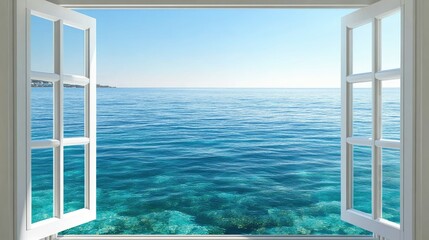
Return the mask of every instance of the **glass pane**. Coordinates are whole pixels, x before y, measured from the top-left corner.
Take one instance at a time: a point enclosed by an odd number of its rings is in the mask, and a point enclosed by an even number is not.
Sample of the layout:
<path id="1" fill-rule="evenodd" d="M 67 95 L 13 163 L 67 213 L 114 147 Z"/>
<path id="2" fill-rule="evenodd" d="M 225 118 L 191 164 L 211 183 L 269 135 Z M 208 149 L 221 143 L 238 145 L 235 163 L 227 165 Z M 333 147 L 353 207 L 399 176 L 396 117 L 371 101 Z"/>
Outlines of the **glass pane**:
<path id="1" fill-rule="evenodd" d="M 353 136 L 358 136 L 371 137 L 372 133 L 372 82 L 366 83 L 354 83 L 353 86 L 353 118 Z"/>
<path id="2" fill-rule="evenodd" d="M 31 70 L 34 71 L 53 73 L 54 71 L 54 55 L 53 32 L 54 26 L 52 21 L 48 20 L 32 15 L 31 20 Z"/>
<path id="3" fill-rule="evenodd" d="M 353 49 L 352 48 L 353 55 L 353 69 L 352 73 L 357 74 L 355 73 L 372 72 L 372 24 L 370 23 L 353 29 L 353 45 L 352 43 Z"/>
<path id="4" fill-rule="evenodd" d="M 400 68 L 401 50 L 401 16 L 399 11 L 394 14 L 382 19 L 381 22 L 381 47 L 382 55 L 381 68 L 382 70 Z"/>
<path id="5" fill-rule="evenodd" d="M 396 80 L 382 81 L 382 138 L 400 140 L 400 103 L 401 99 L 400 92 L 400 79 Z"/>
<path id="6" fill-rule="evenodd" d="M 80 137 L 84 136 L 84 132 L 85 104 L 85 90 L 83 87 L 65 86 L 64 89 L 64 137 Z"/>
<path id="7" fill-rule="evenodd" d="M 53 139 L 53 84 L 49 82 L 35 80 L 31 80 L 31 128 L 32 140 Z"/>
<path id="8" fill-rule="evenodd" d="M 383 148 L 382 151 L 382 170 L 383 168 L 382 177 L 382 203 L 383 201 L 382 210 L 382 217 L 393 222 L 400 223 L 400 149 L 387 149 Z"/>
<path id="9" fill-rule="evenodd" d="M 371 147 L 353 146 L 353 202 L 353 208 L 362 212 L 371 213 L 371 204 L 372 200 L 371 195 L 372 184 L 371 179 L 371 170 L 372 164 L 371 151 Z"/>
<path id="10" fill-rule="evenodd" d="M 64 26 L 64 74 L 69 74 L 85 76 L 85 62 L 84 58 L 85 54 L 84 55 L 85 47 L 85 31 L 78 29 L 65 25 Z"/>
<path id="11" fill-rule="evenodd" d="M 84 176 L 85 168 L 85 145 L 79 146 L 68 146 L 64 147 L 64 213 L 66 213 L 80 209 L 84 208 L 85 192 L 85 174 Z"/>
<path id="12" fill-rule="evenodd" d="M 53 217 L 53 153 L 53 149 L 33 149 L 31 156 L 31 171 L 32 179 L 31 183 L 32 193 L 32 222 L 34 223 L 43 220 L 48 219 Z"/>

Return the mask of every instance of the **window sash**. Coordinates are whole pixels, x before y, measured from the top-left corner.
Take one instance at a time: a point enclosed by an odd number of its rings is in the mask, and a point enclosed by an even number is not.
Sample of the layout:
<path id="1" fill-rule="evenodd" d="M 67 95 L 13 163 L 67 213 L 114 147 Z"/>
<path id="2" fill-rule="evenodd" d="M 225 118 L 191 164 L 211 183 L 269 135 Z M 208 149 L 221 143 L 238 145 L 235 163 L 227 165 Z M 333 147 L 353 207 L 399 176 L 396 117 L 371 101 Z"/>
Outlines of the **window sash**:
<path id="1" fill-rule="evenodd" d="M 381 18 L 402 8 L 400 0 L 383 0 L 366 8 L 361 9 L 343 18 L 342 29 L 342 136 L 341 196 L 341 211 L 342 219 L 352 224 L 373 232 L 378 235 L 392 239 L 401 239 L 401 225 L 388 221 L 382 218 L 382 170 L 381 148 L 386 148 L 401 149 L 401 224 L 403 223 L 402 186 L 403 175 L 402 171 L 403 161 L 402 151 L 403 145 L 401 141 L 382 138 L 381 133 L 382 126 L 381 123 L 381 81 L 395 79 L 401 79 L 401 93 L 403 90 L 403 76 L 401 68 L 381 71 L 381 33 L 380 28 L 381 22 Z M 364 213 L 357 210 L 353 209 L 353 146 L 366 146 L 371 147 L 372 157 L 371 163 L 372 167 L 371 181 L 372 183 L 372 195 L 371 199 L 372 207 L 372 214 Z M 353 84 L 363 82 L 372 82 L 372 137 L 366 138 L 353 136 Z M 371 72 L 356 74 L 352 74 L 353 62 L 353 54 L 352 52 L 353 40 L 352 30 L 368 23 L 372 25 L 372 59 L 373 63 Z M 401 140 L 403 129 L 402 125 L 403 117 L 403 99 L 401 95 Z M 400 16 L 404 18 L 402 11 Z"/>
<path id="2" fill-rule="evenodd" d="M 95 20 L 86 16 L 41 0 L 28 0 L 26 7 L 26 20 L 27 64 L 26 103 L 27 115 L 26 119 L 27 131 L 27 156 L 25 172 L 26 179 L 24 188 L 31 191 L 25 191 L 25 232 L 21 232 L 21 239 L 39 239 L 95 219 L 96 213 L 95 205 L 96 189 L 95 180 L 96 162 L 96 122 L 96 118 L 95 45 Z M 38 222 L 32 223 L 31 164 L 31 149 L 53 148 L 54 154 L 54 165 L 53 172 L 54 178 L 53 201 L 54 217 Z M 84 208 L 64 214 L 64 147 L 77 145 L 85 146 L 85 168 L 84 172 L 85 178 L 84 186 L 85 190 Z M 53 83 L 53 102 L 54 130 L 52 139 L 31 140 L 31 80 L 40 80 Z M 31 71 L 30 43 L 31 15 L 47 19 L 54 23 L 54 73 L 50 73 Z M 63 111 L 64 103 L 64 84 L 84 86 L 84 136 L 68 138 L 64 138 L 64 115 Z M 63 28 L 65 24 L 84 31 L 85 35 L 85 49 L 84 59 L 85 69 L 84 76 L 67 75 L 63 73 Z"/>

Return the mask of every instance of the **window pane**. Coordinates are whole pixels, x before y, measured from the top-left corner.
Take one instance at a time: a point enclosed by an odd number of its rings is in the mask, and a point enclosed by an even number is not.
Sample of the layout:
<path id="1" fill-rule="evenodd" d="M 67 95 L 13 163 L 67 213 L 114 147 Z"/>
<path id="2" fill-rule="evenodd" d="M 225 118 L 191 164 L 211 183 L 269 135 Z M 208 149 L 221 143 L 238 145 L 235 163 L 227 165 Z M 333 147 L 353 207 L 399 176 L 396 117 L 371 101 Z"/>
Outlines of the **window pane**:
<path id="1" fill-rule="evenodd" d="M 400 223 L 400 149 L 387 149 L 383 148 L 382 151 L 382 170 L 383 168 L 382 177 L 382 187 L 383 191 L 382 200 L 383 203 L 382 208 L 382 217 L 393 222 Z"/>
<path id="2" fill-rule="evenodd" d="M 386 139 L 391 139 L 400 140 L 400 103 L 401 99 L 400 92 L 400 79 L 396 80 L 382 81 L 382 137 Z"/>
<path id="3" fill-rule="evenodd" d="M 67 86 L 69 87 L 64 87 L 64 137 L 80 137 L 84 136 L 84 125 L 85 111 L 84 113 L 85 107 L 85 89 L 82 87 Z"/>
<path id="4" fill-rule="evenodd" d="M 40 81 L 36 80 L 32 80 L 31 83 L 31 128 L 32 140 L 53 139 L 53 84 L 49 82 Z"/>
<path id="5" fill-rule="evenodd" d="M 352 58 L 353 64 L 353 73 L 356 74 L 356 73 L 371 72 L 372 70 L 372 24 L 370 23 L 365 25 L 364 25 L 357 28 L 353 29 L 353 37 L 352 52 L 353 60 Z"/>
<path id="6" fill-rule="evenodd" d="M 401 16 L 399 11 L 394 14 L 382 19 L 381 22 L 381 40 L 382 61 L 381 70 L 400 68 L 401 50 Z"/>
<path id="7" fill-rule="evenodd" d="M 64 26 L 64 74 L 69 74 L 85 76 L 85 62 L 84 58 L 85 54 L 84 55 L 85 47 L 85 31 L 78 29 L 65 25 Z"/>
<path id="8" fill-rule="evenodd" d="M 372 203 L 371 192 L 372 187 L 371 178 L 371 168 L 372 164 L 371 151 L 371 147 L 353 146 L 353 201 L 353 208 L 362 212 L 371 213 L 371 201 Z"/>
<path id="9" fill-rule="evenodd" d="M 353 114 L 353 136 L 358 136 L 371 137 L 372 133 L 372 82 L 366 83 L 354 83 L 353 86 L 353 110 L 352 108 Z"/>
<path id="10" fill-rule="evenodd" d="M 64 147 L 64 213 L 66 213 L 80 209 L 84 208 L 85 193 L 85 146 L 83 145 L 81 146 L 68 146 Z"/>
<path id="11" fill-rule="evenodd" d="M 34 71 L 54 73 L 54 60 L 53 27 L 53 22 L 33 15 L 31 17 L 31 70 Z"/>
<path id="12" fill-rule="evenodd" d="M 43 220 L 48 219 L 53 217 L 53 149 L 33 149 L 31 156 L 31 174 L 32 182 L 31 180 L 32 194 L 32 222 L 34 223 Z"/>

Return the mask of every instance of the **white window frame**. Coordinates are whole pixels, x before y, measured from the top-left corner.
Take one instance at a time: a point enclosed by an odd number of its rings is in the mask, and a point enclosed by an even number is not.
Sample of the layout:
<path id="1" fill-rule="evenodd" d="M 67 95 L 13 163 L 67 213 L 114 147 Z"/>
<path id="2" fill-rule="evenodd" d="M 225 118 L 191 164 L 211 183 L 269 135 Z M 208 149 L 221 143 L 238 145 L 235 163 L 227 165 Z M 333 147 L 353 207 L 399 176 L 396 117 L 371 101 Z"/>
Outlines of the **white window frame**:
<path id="1" fill-rule="evenodd" d="M 25 161 L 17 163 L 19 167 L 17 171 L 18 176 L 25 176 L 25 180 L 18 183 L 17 188 L 17 201 L 24 203 L 21 216 L 18 220 L 22 226 L 17 239 L 39 239 L 50 235 L 90 221 L 96 218 L 96 110 L 95 33 L 95 19 L 83 15 L 42 0 L 32 0 L 26 2 L 25 16 L 26 24 L 25 28 L 27 49 L 25 53 L 25 83 L 22 83 L 25 91 L 19 91 L 22 99 L 19 119 L 22 119 L 22 127 L 19 132 L 26 138 L 21 140 L 26 144 L 25 151 L 19 151 Z M 53 181 L 54 185 L 53 194 L 53 217 L 48 219 L 33 223 L 32 219 L 31 168 L 31 149 L 53 149 L 54 154 Z M 64 148 L 68 146 L 84 146 L 85 150 L 84 159 L 84 198 L 84 208 L 64 214 Z M 53 124 L 54 130 L 52 139 L 32 140 L 31 133 L 31 80 L 38 80 L 53 83 Z M 31 71 L 31 35 L 31 16 L 36 16 L 51 21 L 54 26 L 53 31 L 54 73 Z M 82 86 L 84 90 L 84 135 L 80 137 L 64 138 L 64 119 L 63 112 L 64 84 L 69 84 Z M 64 58 L 63 53 L 63 30 L 65 25 L 82 30 L 84 34 L 84 76 L 78 76 L 64 74 L 63 67 Z"/>
<path id="2" fill-rule="evenodd" d="M 381 152 L 383 148 L 403 150 L 403 143 L 399 140 L 383 139 L 381 134 L 382 124 L 382 114 L 381 110 L 382 102 L 381 96 L 382 86 L 382 81 L 400 79 L 402 88 L 401 66 L 396 69 L 381 70 L 381 63 L 382 59 L 381 50 L 382 46 L 381 37 L 381 24 L 382 18 L 387 16 L 394 12 L 401 11 L 402 7 L 400 0 L 383 0 L 367 7 L 354 12 L 344 17 L 342 23 L 342 140 L 341 193 L 342 197 L 341 206 L 341 211 L 342 219 L 345 221 L 385 237 L 391 240 L 401 239 L 401 228 L 400 224 L 394 223 L 382 218 L 382 159 Z M 371 148 L 372 156 L 371 162 L 372 172 L 371 180 L 372 184 L 372 213 L 364 213 L 353 208 L 353 146 L 365 146 Z M 371 83 L 372 104 L 372 136 L 367 137 L 353 136 L 353 84 L 357 83 Z M 372 68 L 371 72 L 354 74 L 353 71 L 353 29 L 354 29 L 366 24 L 371 24 L 372 32 L 372 50 Z M 404 117 L 403 111 L 404 107 L 402 101 L 403 95 L 401 92 L 401 111 L 400 115 L 401 121 L 401 125 Z M 401 188 L 403 185 L 404 175 L 401 171 Z M 401 155 L 401 170 L 404 163 L 403 158 Z M 401 126 L 401 133 L 405 131 L 404 126 Z M 403 197 L 402 190 L 400 197 Z M 401 200 L 401 205 L 405 202 Z M 403 218 L 400 223 L 404 222 Z"/>
<path id="3" fill-rule="evenodd" d="M 401 89 L 404 109 L 402 123 L 402 134 L 401 139 L 405 143 L 402 150 L 402 158 L 409 161 L 404 161 L 401 170 L 403 177 L 403 200 L 401 219 L 402 227 L 402 239 L 414 239 L 415 234 L 414 225 L 415 220 L 414 201 L 415 194 L 413 177 L 415 172 L 414 167 L 414 159 L 415 155 L 414 146 L 415 139 L 414 124 L 415 111 L 414 106 L 414 79 L 415 71 L 414 66 L 415 54 L 414 50 L 415 46 L 414 40 L 415 36 L 415 0 L 402 0 L 404 5 L 402 17 L 402 33 L 403 57 L 402 75 L 404 84 Z M 155 1 L 147 0 L 50 0 L 65 7 L 76 8 L 179 8 L 225 8 L 250 8 L 254 7 L 261 8 L 305 8 L 324 7 L 328 8 L 337 7 L 364 7 L 377 1 L 375 0 L 250 0 L 160 0 Z M 24 106 L 21 89 L 25 89 L 25 70 L 23 66 L 25 62 L 25 41 L 26 37 L 25 28 L 25 0 L 16 0 L 15 11 L 15 66 L 15 114 Z M 15 148 L 16 170 L 22 168 L 24 155 L 16 150 L 25 148 L 26 142 L 20 141 L 25 137 L 25 133 L 19 126 L 24 126 L 23 119 L 15 118 Z M 190 236 L 136 236 L 132 237 L 128 236 L 83 236 L 79 237 L 65 236 L 60 239 L 149 239 L 190 239 Z M 256 236 L 196 236 L 191 239 L 208 239 L 213 238 L 220 239 L 247 239 L 251 238 L 266 239 L 335 239 L 331 237 L 304 236 L 306 237 L 268 236 L 264 237 Z M 16 219 L 16 232 L 19 240 L 23 225 L 20 221 L 20 215 L 22 211 L 19 206 L 25 205 L 19 196 L 16 201 L 17 207 L 15 211 Z M 16 177 L 16 185 L 22 184 L 23 178 Z M 339 237 L 344 240 L 348 237 Z"/>

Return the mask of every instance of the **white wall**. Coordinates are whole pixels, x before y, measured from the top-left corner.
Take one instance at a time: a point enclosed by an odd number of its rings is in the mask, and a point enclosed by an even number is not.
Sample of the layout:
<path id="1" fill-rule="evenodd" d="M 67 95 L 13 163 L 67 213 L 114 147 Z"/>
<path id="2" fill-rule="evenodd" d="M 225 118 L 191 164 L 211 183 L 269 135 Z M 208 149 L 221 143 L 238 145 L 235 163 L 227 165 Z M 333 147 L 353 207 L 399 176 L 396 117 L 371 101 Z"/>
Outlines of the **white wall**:
<path id="1" fill-rule="evenodd" d="M 417 202 L 416 207 L 417 218 L 416 231 L 417 240 L 425 240 L 429 239 L 429 13 L 429 0 L 417 0 L 417 49 L 416 73 L 417 83 L 416 87 L 417 119 L 416 133 L 417 135 L 416 144 L 417 142 L 416 151 L 416 198 Z"/>
<path id="2" fill-rule="evenodd" d="M 13 162 L 12 153 L 13 151 L 11 138 L 13 132 L 12 117 L 13 97 L 12 99 L 13 85 L 13 5 L 13 0 L 1 0 L 0 3 L 0 85 L 0 239 L 9 240 L 13 240 Z"/>

